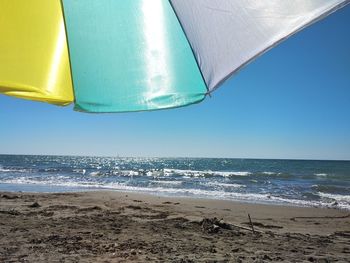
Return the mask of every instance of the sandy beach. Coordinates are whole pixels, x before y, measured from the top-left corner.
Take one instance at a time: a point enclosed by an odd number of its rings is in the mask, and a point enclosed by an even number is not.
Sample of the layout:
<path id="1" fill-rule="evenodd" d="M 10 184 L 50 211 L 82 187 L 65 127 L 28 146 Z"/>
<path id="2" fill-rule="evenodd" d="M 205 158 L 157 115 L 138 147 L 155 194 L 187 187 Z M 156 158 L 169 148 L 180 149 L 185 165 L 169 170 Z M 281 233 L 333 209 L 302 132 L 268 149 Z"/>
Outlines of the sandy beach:
<path id="1" fill-rule="evenodd" d="M 0 262 L 218 262 L 349 262 L 350 254 L 350 212 L 343 210 L 250 204 L 227 201 L 183 198 L 170 198 L 130 193 L 101 191 L 95 192 L 50 194 L 0 193 Z M 247 215 L 251 216 L 254 232 Z"/>

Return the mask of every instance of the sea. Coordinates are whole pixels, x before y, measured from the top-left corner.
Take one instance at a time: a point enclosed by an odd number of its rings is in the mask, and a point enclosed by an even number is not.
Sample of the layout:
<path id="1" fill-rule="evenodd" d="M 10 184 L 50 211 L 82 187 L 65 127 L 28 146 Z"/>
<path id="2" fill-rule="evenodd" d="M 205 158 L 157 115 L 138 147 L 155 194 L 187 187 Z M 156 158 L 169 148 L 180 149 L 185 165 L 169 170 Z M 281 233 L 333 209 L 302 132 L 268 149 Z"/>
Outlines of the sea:
<path id="1" fill-rule="evenodd" d="M 129 192 L 146 193 L 163 196 L 217 199 L 256 203 L 314 207 L 337 208 L 350 210 L 350 161 L 283 160 L 211 158 L 134 158 L 63 156 L 0 155 L 0 191 L 47 192 L 62 192 L 107 190 Z"/>

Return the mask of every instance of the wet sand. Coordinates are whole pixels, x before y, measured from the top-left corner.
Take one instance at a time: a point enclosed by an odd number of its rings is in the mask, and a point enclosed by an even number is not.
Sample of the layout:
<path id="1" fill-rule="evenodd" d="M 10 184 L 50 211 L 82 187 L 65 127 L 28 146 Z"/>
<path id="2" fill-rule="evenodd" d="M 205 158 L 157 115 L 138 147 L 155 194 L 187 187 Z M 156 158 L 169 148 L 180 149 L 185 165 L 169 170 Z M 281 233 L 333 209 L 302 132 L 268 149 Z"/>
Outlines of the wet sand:
<path id="1" fill-rule="evenodd" d="M 308 208 L 268 205 L 249 204 L 227 201 L 181 198 L 169 198 L 138 194 L 102 191 L 99 192 L 48 194 L 0 193 L 0 262 L 350 262 L 350 212 L 334 209 Z M 252 225 L 249 221 L 248 214 L 252 217 Z"/>

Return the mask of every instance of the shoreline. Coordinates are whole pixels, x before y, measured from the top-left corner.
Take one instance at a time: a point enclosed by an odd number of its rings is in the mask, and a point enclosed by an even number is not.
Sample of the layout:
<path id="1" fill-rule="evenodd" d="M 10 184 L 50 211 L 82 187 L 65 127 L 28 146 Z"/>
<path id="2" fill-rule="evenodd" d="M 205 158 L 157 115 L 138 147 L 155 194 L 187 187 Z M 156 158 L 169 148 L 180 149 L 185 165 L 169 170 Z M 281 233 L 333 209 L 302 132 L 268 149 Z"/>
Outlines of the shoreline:
<path id="1" fill-rule="evenodd" d="M 273 261 L 294 262 L 304 261 L 315 262 L 346 262 L 350 254 L 350 211 L 335 209 L 257 204 L 221 200 L 155 196 L 156 195 L 109 191 L 86 191 L 88 192 L 47 193 L 0 192 L 0 261 L 5 262 L 17 261 L 38 262 L 62 261 L 107 262 L 211 262 L 215 260 L 219 262 L 269 262 Z M 253 233 L 248 217 L 248 213 L 251 217 L 255 233 Z"/>
<path id="2" fill-rule="evenodd" d="M 350 207 L 344 207 L 336 201 L 331 204 L 325 204 L 321 202 L 309 200 L 298 200 L 296 199 L 292 200 L 280 198 L 273 197 L 270 199 L 268 198 L 264 200 L 244 199 L 243 197 L 231 198 L 216 198 L 198 194 L 199 195 L 193 194 L 187 196 L 170 192 L 162 192 L 160 193 L 155 190 L 143 191 L 138 189 L 134 190 L 101 188 L 88 188 L 72 187 L 68 188 L 64 186 L 56 186 L 52 188 L 57 190 L 51 190 L 47 185 L 27 184 L 23 185 L 21 184 L 17 185 L 11 183 L 12 188 L 23 189 L 27 188 L 28 189 L 40 188 L 44 189 L 40 191 L 30 190 L 9 190 L 0 186 L 0 193 L 5 192 L 17 193 L 38 194 L 72 193 L 107 192 L 125 193 L 147 195 L 154 196 L 164 198 L 183 198 L 205 200 L 211 200 L 233 202 L 241 203 L 246 204 L 251 204 L 273 206 L 282 206 L 293 207 L 310 208 L 329 209 L 333 209 L 350 212 Z M 50 189 L 48 192 L 47 189 Z"/>

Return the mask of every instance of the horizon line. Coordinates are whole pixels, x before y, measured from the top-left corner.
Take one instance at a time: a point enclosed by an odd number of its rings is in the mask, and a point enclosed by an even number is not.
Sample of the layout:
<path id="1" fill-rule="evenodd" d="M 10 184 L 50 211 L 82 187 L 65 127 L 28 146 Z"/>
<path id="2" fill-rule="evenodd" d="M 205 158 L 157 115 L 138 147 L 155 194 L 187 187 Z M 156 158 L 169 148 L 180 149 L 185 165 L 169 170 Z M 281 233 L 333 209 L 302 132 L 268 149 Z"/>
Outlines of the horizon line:
<path id="1" fill-rule="evenodd" d="M 17 154 L 9 153 L 0 153 L 0 156 L 8 155 L 19 156 L 44 156 L 59 157 L 63 156 L 68 157 L 78 157 L 101 158 L 152 158 L 175 159 L 234 159 L 239 160 L 237 159 L 254 160 L 279 160 L 284 161 L 282 160 L 289 161 L 330 161 L 345 162 L 349 162 L 350 160 L 350 159 L 323 159 L 301 158 L 273 158 L 251 157 L 208 157 L 174 156 L 125 156 L 119 155 L 115 156 L 101 155 L 90 155 L 68 154 L 21 154 L 15 153 Z"/>

